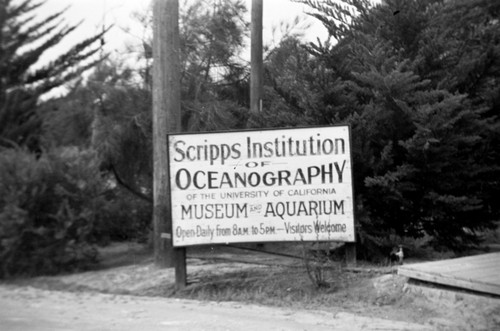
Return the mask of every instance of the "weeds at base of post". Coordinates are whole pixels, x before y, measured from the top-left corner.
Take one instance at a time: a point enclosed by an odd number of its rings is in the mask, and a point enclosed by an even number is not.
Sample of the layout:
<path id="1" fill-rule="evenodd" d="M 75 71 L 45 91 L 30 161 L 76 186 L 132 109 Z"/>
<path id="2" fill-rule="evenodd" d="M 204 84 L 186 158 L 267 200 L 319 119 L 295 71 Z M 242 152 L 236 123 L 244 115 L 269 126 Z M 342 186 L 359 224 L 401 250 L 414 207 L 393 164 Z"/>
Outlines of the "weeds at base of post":
<path id="1" fill-rule="evenodd" d="M 336 286 L 342 272 L 342 265 L 340 261 L 335 261 L 334 256 L 329 248 L 328 249 L 321 247 L 322 243 L 318 242 L 308 245 L 302 241 L 302 258 L 306 272 L 313 286 L 314 286 L 318 289 L 323 288 L 330 288 Z"/>

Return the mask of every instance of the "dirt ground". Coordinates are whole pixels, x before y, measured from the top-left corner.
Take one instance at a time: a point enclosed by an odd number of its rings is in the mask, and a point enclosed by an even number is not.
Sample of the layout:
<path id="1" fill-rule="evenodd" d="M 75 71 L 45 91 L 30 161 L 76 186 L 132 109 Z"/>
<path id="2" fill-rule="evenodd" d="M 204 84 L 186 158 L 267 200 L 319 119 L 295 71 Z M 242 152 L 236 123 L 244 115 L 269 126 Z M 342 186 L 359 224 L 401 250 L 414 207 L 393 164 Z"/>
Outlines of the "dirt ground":
<path id="1" fill-rule="evenodd" d="M 396 274 L 395 268 L 364 266 L 354 269 L 334 270 L 330 276 L 335 286 L 316 289 L 307 277 L 302 261 L 288 257 L 267 255 L 261 253 L 232 250 L 215 250 L 208 248 L 188 253 L 187 268 L 189 284 L 185 290 L 177 291 L 174 285 L 174 269 L 159 269 L 152 264 L 151 254 L 138 244 L 121 244 L 108 246 L 103 252 L 101 269 L 72 274 L 23 280 L 0 285 L 7 286 L 12 300 L 16 302 L 16 292 L 20 298 L 26 297 L 26 287 L 42 292 L 35 295 L 47 297 L 53 292 L 55 302 L 61 296 L 60 292 L 71 293 L 122 295 L 128 297 L 154 297 L 156 301 L 165 298 L 181 300 L 192 299 L 207 302 L 239 302 L 244 305 L 249 304 L 268 309 L 286 309 L 294 314 L 317 313 L 351 316 L 379 321 L 383 320 L 389 323 L 380 329 L 386 330 L 388 325 L 392 325 L 391 330 L 415 329 L 409 326 L 420 325 L 422 330 L 500 330 L 500 299 L 492 297 L 411 283 L 407 279 Z"/>
<path id="2" fill-rule="evenodd" d="M 362 330 L 368 331 L 383 330 L 431 331 L 432 328 L 414 323 L 362 316 L 343 312 L 332 313 L 320 311 L 302 310 L 246 304 L 235 302 L 221 302 L 124 295 L 117 295 L 87 292 L 65 292 L 27 287 L 0 286 L 0 324 L 3 331 L 27 330 L 34 331 L 66 331 L 70 330 L 89 331 L 140 330 L 155 331 L 164 330 L 173 331 L 226 330 L 244 331 L 279 330 L 293 331 Z"/>

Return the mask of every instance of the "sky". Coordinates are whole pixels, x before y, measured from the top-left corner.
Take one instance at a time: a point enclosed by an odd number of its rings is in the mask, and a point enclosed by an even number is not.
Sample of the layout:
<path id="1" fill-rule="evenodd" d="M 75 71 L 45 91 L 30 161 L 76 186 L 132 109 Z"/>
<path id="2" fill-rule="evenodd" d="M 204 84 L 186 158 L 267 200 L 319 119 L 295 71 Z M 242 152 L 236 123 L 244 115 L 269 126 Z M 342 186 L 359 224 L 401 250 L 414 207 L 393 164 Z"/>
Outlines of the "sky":
<path id="1" fill-rule="evenodd" d="M 80 40 L 102 30 L 103 23 L 114 27 L 106 35 L 106 50 L 112 54 L 123 55 L 127 47 L 141 42 L 144 32 L 132 15 L 135 12 L 145 12 L 148 8 L 151 1 L 139 0 L 47 0 L 46 4 L 37 10 L 41 18 L 59 10 L 69 7 L 64 15 L 65 21 L 72 24 L 82 21 L 80 27 L 64 40 L 59 48 L 45 54 L 41 61 L 48 60 L 73 45 Z M 263 37 L 265 45 L 274 45 L 279 39 L 279 27 L 281 22 L 292 23 L 298 15 L 300 19 L 299 27 L 306 27 L 304 39 L 308 41 L 314 41 L 318 36 L 322 40 L 326 39 L 327 35 L 326 29 L 315 19 L 305 14 L 307 6 L 287 0 L 263 0 Z M 251 0 L 244 0 L 248 10 L 248 20 L 250 22 Z M 187 0 L 178 0 L 181 7 Z M 273 33 L 273 27 L 278 27 L 277 32 Z M 247 55 L 243 55 L 244 60 Z"/>

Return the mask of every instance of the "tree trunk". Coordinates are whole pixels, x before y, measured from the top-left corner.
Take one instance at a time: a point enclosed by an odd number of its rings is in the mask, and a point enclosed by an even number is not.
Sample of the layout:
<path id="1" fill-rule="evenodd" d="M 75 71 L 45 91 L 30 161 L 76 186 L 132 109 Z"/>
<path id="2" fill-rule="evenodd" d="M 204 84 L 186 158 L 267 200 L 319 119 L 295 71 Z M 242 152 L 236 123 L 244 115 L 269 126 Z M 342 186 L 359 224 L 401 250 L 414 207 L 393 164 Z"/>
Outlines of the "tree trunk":
<path id="1" fill-rule="evenodd" d="M 154 0 L 153 56 L 154 60 L 153 67 L 153 164 L 154 168 L 153 181 L 153 200 L 154 250 L 155 264 L 161 267 L 174 267 L 177 261 L 183 258 L 184 249 L 177 250 L 173 248 L 171 239 L 172 231 L 172 221 L 170 211 L 170 195 L 168 167 L 168 154 L 167 133 L 181 132 L 180 95 L 179 29 L 178 22 L 178 0 Z"/>

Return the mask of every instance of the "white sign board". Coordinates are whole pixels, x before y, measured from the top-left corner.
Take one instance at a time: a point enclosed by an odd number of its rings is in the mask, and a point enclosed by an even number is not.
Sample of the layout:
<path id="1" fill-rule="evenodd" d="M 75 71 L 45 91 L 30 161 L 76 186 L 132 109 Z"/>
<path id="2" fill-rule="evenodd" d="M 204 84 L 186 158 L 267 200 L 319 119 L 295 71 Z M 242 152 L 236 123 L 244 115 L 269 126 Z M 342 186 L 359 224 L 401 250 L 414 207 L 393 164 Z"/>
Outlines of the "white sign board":
<path id="1" fill-rule="evenodd" d="M 354 228 L 350 137 L 349 126 L 230 132 L 168 135 L 169 152 L 173 246 L 180 246 L 221 243 L 287 241 L 336 241 L 351 242 L 355 241 Z"/>

